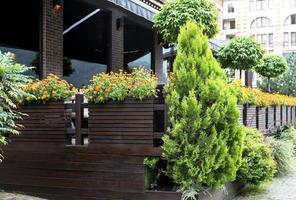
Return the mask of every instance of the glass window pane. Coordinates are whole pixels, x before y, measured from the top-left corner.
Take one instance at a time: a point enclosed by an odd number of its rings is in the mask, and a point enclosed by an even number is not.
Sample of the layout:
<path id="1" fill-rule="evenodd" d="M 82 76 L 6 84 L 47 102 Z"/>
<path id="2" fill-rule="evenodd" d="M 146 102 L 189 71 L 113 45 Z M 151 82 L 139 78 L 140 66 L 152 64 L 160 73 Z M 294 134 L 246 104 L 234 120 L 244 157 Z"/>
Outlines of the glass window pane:
<path id="1" fill-rule="evenodd" d="M 254 11 L 255 9 L 255 1 L 254 0 L 250 0 L 250 11 Z"/>
<path id="2" fill-rule="evenodd" d="M 291 32 L 291 44 L 292 46 L 296 46 L 296 32 Z"/>
<path id="3" fill-rule="evenodd" d="M 284 34 L 284 44 L 282 45 L 287 46 L 288 46 L 289 42 L 289 34 L 290 33 L 286 32 Z"/>

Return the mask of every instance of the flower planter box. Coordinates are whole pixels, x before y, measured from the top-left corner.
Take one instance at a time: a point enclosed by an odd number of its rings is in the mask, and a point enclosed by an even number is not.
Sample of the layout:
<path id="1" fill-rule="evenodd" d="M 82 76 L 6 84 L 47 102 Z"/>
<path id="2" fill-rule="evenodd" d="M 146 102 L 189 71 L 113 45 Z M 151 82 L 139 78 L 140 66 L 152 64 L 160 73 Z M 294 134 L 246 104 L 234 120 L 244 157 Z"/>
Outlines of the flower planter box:
<path id="1" fill-rule="evenodd" d="M 258 129 L 262 132 L 266 132 L 266 125 L 267 121 L 266 118 L 267 120 L 266 115 L 266 108 L 264 107 L 259 107 L 255 108 L 257 109 L 257 125 L 256 125 Z"/>
<path id="2" fill-rule="evenodd" d="M 143 100 L 128 100 L 120 102 L 116 101 L 110 101 L 105 103 L 95 104 L 89 104 L 89 136 L 90 144 L 130 144 L 153 145 L 153 120 L 154 108 L 153 99 L 147 99 Z"/>
<path id="3" fill-rule="evenodd" d="M 246 114 L 246 125 L 249 127 L 253 128 L 257 128 L 256 117 L 256 106 L 252 105 L 247 105 Z"/>
<path id="4" fill-rule="evenodd" d="M 20 112 L 27 114 L 27 116 L 24 116 L 23 119 L 17 122 L 25 127 L 20 131 L 20 135 L 16 136 L 11 136 L 10 139 L 15 142 L 33 142 L 56 143 L 65 143 L 66 139 L 66 131 L 67 123 L 66 116 L 64 111 L 64 107 L 65 107 L 63 102 L 51 102 L 46 104 L 38 103 L 31 103 L 27 105 L 20 106 L 19 109 Z"/>

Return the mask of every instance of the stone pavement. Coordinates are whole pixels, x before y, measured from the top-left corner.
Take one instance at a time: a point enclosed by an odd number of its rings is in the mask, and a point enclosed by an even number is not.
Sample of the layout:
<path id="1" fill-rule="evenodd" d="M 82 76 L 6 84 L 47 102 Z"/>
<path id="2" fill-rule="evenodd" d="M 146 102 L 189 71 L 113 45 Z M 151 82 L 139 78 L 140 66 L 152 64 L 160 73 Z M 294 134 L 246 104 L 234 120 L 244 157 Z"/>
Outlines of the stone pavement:
<path id="1" fill-rule="evenodd" d="M 275 178 L 273 182 L 269 185 L 264 190 L 260 191 L 256 191 L 243 194 L 243 195 L 236 198 L 233 200 L 296 200 L 296 170 L 295 170 L 285 177 Z"/>
<path id="2" fill-rule="evenodd" d="M 46 200 L 44 199 L 38 198 L 30 196 L 19 194 L 11 193 L 7 193 L 0 191 L 0 200 Z"/>

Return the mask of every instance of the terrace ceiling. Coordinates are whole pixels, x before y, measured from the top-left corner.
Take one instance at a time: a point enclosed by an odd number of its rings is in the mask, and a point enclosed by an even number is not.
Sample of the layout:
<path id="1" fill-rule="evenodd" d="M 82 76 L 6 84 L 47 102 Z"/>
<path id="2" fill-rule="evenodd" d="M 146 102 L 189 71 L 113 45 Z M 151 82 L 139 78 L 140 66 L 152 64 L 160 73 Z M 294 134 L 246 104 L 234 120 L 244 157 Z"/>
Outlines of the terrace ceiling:
<path id="1" fill-rule="evenodd" d="M 41 1 L 31 0 L 22 1 L 16 0 L 10 0 L 1 2 L 2 11 L 0 13 L 0 22 L 1 26 L 0 37 L 0 46 L 4 46 L 35 51 L 39 51 L 40 4 L 35 2 L 40 2 Z M 108 18 L 109 12 L 102 10 L 72 30 L 68 33 L 64 35 L 64 55 L 71 58 L 92 62 L 101 63 L 107 63 L 107 43 L 109 35 Z M 127 18 L 125 20 L 125 51 L 136 51 L 137 53 L 126 55 L 126 62 L 132 61 L 150 51 L 152 42 L 151 38 L 152 30 L 144 27 Z M 87 4 L 85 0 L 64 0 L 64 30 L 93 11 L 98 8 L 91 4 Z"/>

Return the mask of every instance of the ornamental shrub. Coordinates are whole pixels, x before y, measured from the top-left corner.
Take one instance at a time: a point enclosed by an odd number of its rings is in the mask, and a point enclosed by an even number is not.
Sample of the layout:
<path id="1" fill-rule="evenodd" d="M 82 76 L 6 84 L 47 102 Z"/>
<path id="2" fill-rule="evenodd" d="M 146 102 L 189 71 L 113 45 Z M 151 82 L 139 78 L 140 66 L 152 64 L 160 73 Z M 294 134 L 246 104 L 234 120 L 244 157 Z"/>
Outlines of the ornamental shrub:
<path id="1" fill-rule="evenodd" d="M 167 175 L 176 183 L 181 186 L 180 187 L 187 199 L 188 194 L 194 194 L 204 187 L 221 187 L 224 183 L 235 179 L 237 170 L 241 162 L 242 144 L 244 136 L 239 123 L 239 112 L 236 106 L 237 102 L 235 95 L 226 83 L 226 77 L 214 57 L 208 44 L 208 39 L 203 33 L 202 28 L 193 22 L 188 22 L 181 30 L 178 40 L 178 49 L 176 58 L 174 64 L 174 73 L 166 89 L 167 93 L 166 99 L 169 110 L 169 118 L 171 127 L 163 138 L 163 154 L 164 158 L 167 162 Z"/>
<path id="2" fill-rule="evenodd" d="M 21 126 L 14 121 L 21 119 L 21 114 L 16 109 L 16 104 L 18 99 L 22 99 L 30 96 L 22 90 L 26 85 L 26 83 L 31 79 L 23 73 L 31 68 L 16 63 L 14 54 L 8 53 L 3 53 L 2 54 L 0 50 L 0 162 L 3 158 L 1 154 L 2 153 L 1 146 L 7 144 L 6 136 L 10 134 L 19 134 L 19 129 Z"/>
<path id="3" fill-rule="evenodd" d="M 56 76 L 52 74 L 49 74 L 45 79 L 41 80 L 36 80 L 32 82 L 27 83 L 29 84 L 22 90 L 32 95 L 28 97 L 24 100 L 19 102 L 21 103 L 38 102 L 59 101 L 70 99 L 77 91 L 73 86 L 73 85 L 64 80 L 62 80 Z"/>
<path id="4" fill-rule="evenodd" d="M 282 132 L 280 136 L 281 139 L 288 142 L 291 142 L 293 146 L 295 156 L 296 154 L 296 130 L 294 126 L 292 126 Z"/>
<path id="5" fill-rule="evenodd" d="M 276 163 L 276 175 L 286 175 L 291 171 L 293 162 L 293 146 L 291 142 L 289 141 L 287 141 L 276 139 L 272 137 L 267 137 L 266 141 L 267 143 L 270 147 L 272 151 L 272 156 Z"/>
<path id="6" fill-rule="evenodd" d="M 243 129 L 246 135 L 245 137 L 242 158 L 242 163 L 238 171 L 237 176 L 237 180 L 243 183 L 248 184 L 255 185 L 259 185 L 266 182 L 271 181 L 275 173 L 276 166 L 274 161 L 272 155 L 271 149 L 264 142 L 262 134 L 256 129 L 248 128 L 246 127 Z"/>
<path id="7" fill-rule="evenodd" d="M 221 64 L 223 68 L 227 68 L 243 70 L 248 70 L 253 68 L 262 62 L 263 54 L 264 56 L 265 51 L 261 45 L 257 42 L 255 40 L 253 37 L 234 37 L 227 46 L 220 48 L 218 54 L 218 59 Z"/>
<path id="8" fill-rule="evenodd" d="M 215 34 L 218 33 L 218 11 L 215 5 L 207 0 L 166 0 L 160 12 L 155 15 L 153 19 L 154 26 L 163 37 L 165 41 L 170 44 L 173 44 L 177 42 L 177 38 L 181 27 L 185 25 L 188 20 L 194 21 L 204 26 L 204 33 L 210 38 L 214 37 Z"/>
<path id="9" fill-rule="evenodd" d="M 144 67 L 140 67 L 133 72 L 129 73 L 123 72 L 121 71 L 117 73 L 112 72 L 110 73 L 102 73 L 97 75 L 93 77 L 92 82 L 85 91 L 86 96 L 87 96 L 89 101 L 95 103 L 102 102 L 110 100 L 117 101 L 122 101 L 128 98 L 141 99 L 148 97 L 155 96 L 156 94 L 157 79 L 155 75 L 152 75 L 150 70 L 146 70 Z"/>
<path id="10" fill-rule="evenodd" d="M 264 56 L 263 61 L 263 63 L 258 65 L 255 67 L 255 71 L 258 73 L 262 76 L 267 77 L 268 81 L 268 91 L 271 91 L 270 86 L 270 79 L 273 78 L 280 76 L 282 74 L 287 71 L 288 68 L 287 63 L 284 57 L 279 55 L 273 55 L 272 54 Z"/>

